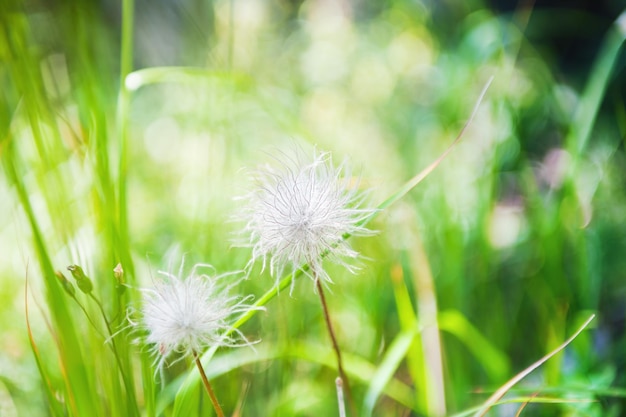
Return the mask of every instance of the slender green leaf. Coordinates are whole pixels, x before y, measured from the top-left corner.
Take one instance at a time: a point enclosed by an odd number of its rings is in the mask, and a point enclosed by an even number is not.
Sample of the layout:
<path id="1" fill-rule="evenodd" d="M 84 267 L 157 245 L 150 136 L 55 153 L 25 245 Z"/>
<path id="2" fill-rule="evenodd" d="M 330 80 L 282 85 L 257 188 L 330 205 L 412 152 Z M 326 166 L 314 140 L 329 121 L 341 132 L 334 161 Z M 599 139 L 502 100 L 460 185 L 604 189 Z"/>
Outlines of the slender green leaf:
<path id="1" fill-rule="evenodd" d="M 594 62 L 590 77 L 583 92 L 580 102 L 572 119 L 572 124 L 566 141 L 572 154 L 576 158 L 582 155 L 589 140 L 592 128 L 594 124 L 606 91 L 607 86 L 623 45 L 626 40 L 626 10 L 616 20 L 608 32 Z"/>
<path id="2" fill-rule="evenodd" d="M 373 412 L 374 407 L 384 388 L 392 378 L 401 362 L 405 357 L 413 342 L 418 333 L 415 327 L 414 329 L 399 333 L 390 345 L 375 373 L 370 382 L 364 401 L 364 415 L 371 416 Z"/>
<path id="3" fill-rule="evenodd" d="M 452 334 L 463 342 L 481 364 L 491 379 L 496 380 L 500 380 L 509 373 L 509 361 L 505 354 L 499 350 L 486 338 L 459 312 L 455 310 L 446 310 L 439 314 L 438 322 L 439 328 Z"/>

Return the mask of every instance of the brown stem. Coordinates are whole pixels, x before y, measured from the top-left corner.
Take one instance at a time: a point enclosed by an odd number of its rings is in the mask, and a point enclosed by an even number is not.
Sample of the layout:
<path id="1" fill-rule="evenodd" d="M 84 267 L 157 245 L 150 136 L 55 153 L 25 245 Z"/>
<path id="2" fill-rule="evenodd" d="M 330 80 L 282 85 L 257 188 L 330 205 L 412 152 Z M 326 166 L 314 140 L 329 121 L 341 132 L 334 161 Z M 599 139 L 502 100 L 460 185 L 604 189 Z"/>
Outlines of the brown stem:
<path id="1" fill-rule="evenodd" d="M 354 417 L 358 416 L 356 406 L 352 394 L 348 377 L 343 368 L 343 364 L 340 349 L 332 326 L 324 293 L 322 283 L 313 270 L 314 277 L 321 302 L 325 320 L 328 331 L 329 332 L 337 360 L 337 365 L 339 376 L 343 383 L 350 407 L 351 413 Z"/>
<path id="2" fill-rule="evenodd" d="M 225 417 L 222 409 L 218 402 L 211 385 L 209 382 L 204 370 L 197 352 L 193 352 L 195 362 L 198 369 L 204 385 L 207 391 L 212 402 L 214 408 L 218 417 Z"/>

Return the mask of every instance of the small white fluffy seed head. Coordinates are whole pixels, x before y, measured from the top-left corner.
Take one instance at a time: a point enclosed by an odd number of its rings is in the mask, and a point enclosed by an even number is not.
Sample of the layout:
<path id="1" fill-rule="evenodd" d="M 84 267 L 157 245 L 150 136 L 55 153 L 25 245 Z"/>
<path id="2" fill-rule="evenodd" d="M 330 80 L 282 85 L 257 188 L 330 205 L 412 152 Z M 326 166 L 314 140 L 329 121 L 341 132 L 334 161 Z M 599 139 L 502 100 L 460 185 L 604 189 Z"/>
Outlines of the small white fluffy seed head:
<path id="1" fill-rule="evenodd" d="M 353 272 L 358 268 L 347 259 L 355 260 L 359 254 L 347 242 L 344 235 L 370 235 L 374 232 L 359 224 L 376 210 L 363 207 L 364 195 L 358 189 L 358 181 L 353 181 L 345 163 L 337 167 L 333 166 L 330 152 L 314 152 L 312 162 L 304 162 L 301 152 L 292 157 L 284 156 L 275 159 L 278 163 L 276 168 L 267 167 L 255 172 L 256 189 L 242 198 L 245 204 L 238 217 L 246 222 L 243 232 L 244 238 L 238 245 L 252 247 L 252 257 L 247 269 L 258 260 L 262 260 L 263 270 L 269 263 L 270 273 L 276 280 L 276 286 L 286 269 L 294 273 L 304 265 L 309 264 L 309 272 L 302 270 L 315 280 L 321 278 L 325 284 L 333 282 L 322 266 L 323 256 Z"/>
<path id="2" fill-rule="evenodd" d="M 198 264 L 193 267 L 188 277 L 182 278 L 183 262 L 178 275 L 161 271 L 157 272 L 161 277 L 155 279 L 154 288 L 142 288 L 143 300 L 141 311 L 141 320 L 132 324 L 145 332 L 145 343 L 149 345 L 157 366 L 157 370 L 161 370 L 169 357 L 174 353 L 182 354 L 180 358 L 191 357 L 204 351 L 208 346 L 233 346 L 251 345 L 238 329 L 232 327 L 231 323 L 233 316 L 253 309 L 264 309 L 247 304 L 253 297 L 230 296 L 229 291 L 240 282 L 241 277 L 227 285 L 222 281 L 232 277 L 238 273 L 230 273 L 216 276 L 197 273 L 201 269 L 213 270 L 210 265 Z"/>

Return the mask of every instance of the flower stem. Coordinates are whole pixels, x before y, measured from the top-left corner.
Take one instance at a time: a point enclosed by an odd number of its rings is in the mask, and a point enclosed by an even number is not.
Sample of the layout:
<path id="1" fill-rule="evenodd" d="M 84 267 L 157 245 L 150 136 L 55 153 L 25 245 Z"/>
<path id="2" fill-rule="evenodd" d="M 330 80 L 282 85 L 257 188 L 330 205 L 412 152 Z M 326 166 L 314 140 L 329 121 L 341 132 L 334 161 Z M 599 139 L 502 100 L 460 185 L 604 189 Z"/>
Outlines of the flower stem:
<path id="1" fill-rule="evenodd" d="M 103 307 L 99 300 L 91 293 L 89 293 L 90 298 L 96 303 L 99 308 L 101 314 L 106 325 L 109 336 L 109 340 L 111 341 L 111 348 L 119 369 L 128 396 L 130 397 L 129 404 L 134 404 L 136 415 L 140 415 L 139 410 L 136 406 L 137 402 L 135 392 L 133 386 L 134 385 L 128 377 L 124 369 L 116 344 L 112 329 Z"/>
<path id="2" fill-rule="evenodd" d="M 348 377 L 343 368 L 341 353 L 330 318 L 321 280 L 317 276 L 313 270 L 314 277 L 321 302 L 327 328 L 330 335 L 337 360 L 337 365 L 339 376 L 343 383 L 350 407 L 352 416 L 357 416 L 356 407 L 352 395 Z"/>
<path id="3" fill-rule="evenodd" d="M 197 352 L 193 352 L 195 363 L 198 368 L 201 377 L 204 385 L 207 391 L 212 402 L 214 408 L 218 417 L 224 417 L 223 411 L 215 395 L 211 385 L 208 380 L 198 354 Z"/>

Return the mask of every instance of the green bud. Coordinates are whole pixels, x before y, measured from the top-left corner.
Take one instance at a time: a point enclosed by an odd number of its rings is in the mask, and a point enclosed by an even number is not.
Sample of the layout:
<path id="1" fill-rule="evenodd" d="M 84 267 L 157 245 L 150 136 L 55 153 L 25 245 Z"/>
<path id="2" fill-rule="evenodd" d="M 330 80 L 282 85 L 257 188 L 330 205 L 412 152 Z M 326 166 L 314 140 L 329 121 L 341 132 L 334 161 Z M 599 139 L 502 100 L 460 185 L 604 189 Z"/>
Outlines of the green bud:
<path id="1" fill-rule="evenodd" d="M 118 263 L 114 269 L 113 272 L 114 272 L 114 276 L 116 279 L 117 283 L 115 287 L 118 294 L 118 295 L 122 295 L 125 291 L 126 290 L 126 286 L 124 283 L 124 276 L 123 278 L 124 272 L 121 263 Z"/>
<path id="2" fill-rule="evenodd" d="M 75 296 L 75 289 L 74 287 L 68 279 L 64 276 L 62 272 L 56 270 L 55 274 L 59 280 L 63 288 L 70 296 L 74 298 Z"/>
<path id="3" fill-rule="evenodd" d="M 77 265 L 70 265 L 67 269 L 69 270 L 76 281 L 79 288 L 82 292 L 87 294 L 91 292 L 93 288 L 91 281 L 85 274 L 81 267 Z"/>
<path id="4" fill-rule="evenodd" d="M 71 273 L 74 278 L 78 281 L 85 279 L 89 279 L 85 274 L 81 267 L 77 265 L 71 265 L 66 268 L 71 272 Z"/>

